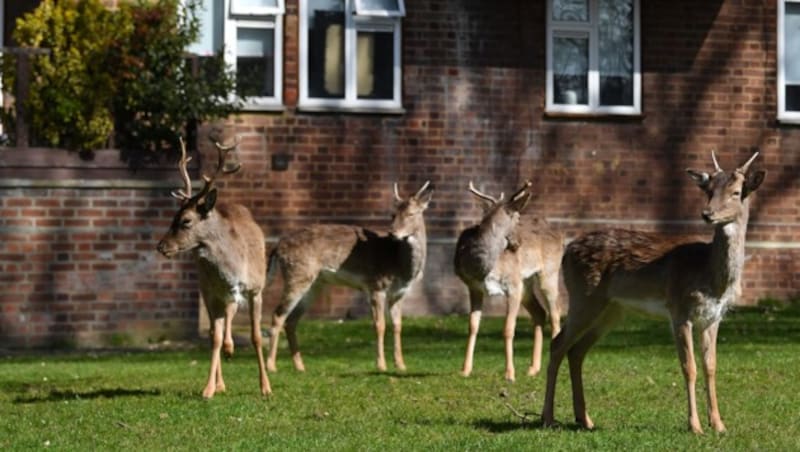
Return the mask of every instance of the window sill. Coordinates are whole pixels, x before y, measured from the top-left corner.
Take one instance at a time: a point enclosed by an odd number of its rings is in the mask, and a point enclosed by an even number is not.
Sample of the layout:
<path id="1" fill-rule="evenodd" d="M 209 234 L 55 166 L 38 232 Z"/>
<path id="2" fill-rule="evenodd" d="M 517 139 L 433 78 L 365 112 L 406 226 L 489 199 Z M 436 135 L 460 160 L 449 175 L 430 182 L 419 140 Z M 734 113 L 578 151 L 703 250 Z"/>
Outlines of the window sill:
<path id="1" fill-rule="evenodd" d="M 646 115 L 643 113 L 609 113 L 605 112 L 601 113 L 583 112 L 578 113 L 576 112 L 545 111 L 543 115 L 545 119 L 560 120 L 568 121 L 573 120 L 600 121 L 626 121 L 637 122 L 645 119 Z"/>
<path id="2" fill-rule="evenodd" d="M 257 113 L 261 112 L 268 113 L 281 113 L 286 111 L 286 106 L 281 104 L 275 104 L 271 105 L 243 105 L 239 110 L 240 112 L 247 113 Z"/>
<path id="3" fill-rule="evenodd" d="M 782 116 L 778 114 L 777 120 L 777 124 L 782 125 L 793 126 L 800 125 L 800 115 Z"/>
<path id="4" fill-rule="evenodd" d="M 385 107 L 363 106 L 344 106 L 322 105 L 298 105 L 297 109 L 299 112 L 312 113 L 341 113 L 364 114 L 402 115 L 406 113 L 405 109 L 401 107 Z"/>

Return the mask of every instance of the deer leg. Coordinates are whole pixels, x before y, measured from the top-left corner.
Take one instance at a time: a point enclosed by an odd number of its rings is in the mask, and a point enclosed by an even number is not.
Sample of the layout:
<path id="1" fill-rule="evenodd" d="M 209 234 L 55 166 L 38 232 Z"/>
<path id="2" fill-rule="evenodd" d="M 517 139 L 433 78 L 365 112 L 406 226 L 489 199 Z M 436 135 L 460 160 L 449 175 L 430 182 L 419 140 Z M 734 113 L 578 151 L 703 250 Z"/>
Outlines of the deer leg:
<path id="1" fill-rule="evenodd" d="M 582 366 L 589 349 L 601 338 L 618 322 L 622 315 L 622 309 L 616 305 L 610 305 L 597 317 L 594 323 L 570 349 L 568 355 L 573 398 L 573 409 L 576 422 L 584 428 L 593 430 L 594 424 L 588 414 L 586 408 L 582 374 Z"/>
<path id="2" fill-rule="evenodd" d="M 310 298 L 308 294 L 307 294 L 302 302 L 291 312 L 286 321 L 285 328 L 286 335 L 294 367 L 297 371 L 304 372 L 305 368 L 301 353 L 299 349 L 299 342 L 297 338 L 297 326 L 300 319 L 305 311 L 306 299 Z M 309 293 L 314 292 L 313 288 Z"/>
<path id="3" fill-rule="evenodd" d="M 386 371 L 387 368 L 385 359 L 384 350 L 385 318 L 385 312 L 386 296 L 384 292 L 380 291 L 375 291 L 370 294 L 374 328 L 377 336 L 376 364 L 379 371 Z"/>
<path id="4" fill-rule="evenodd" d="M 522 294 L 521 284 L 519 287 L 512 287 L 507 297 L 507 310 L 504 328 L 504 343 L 506 363 L 505 379 L 511 382 L 515 381 L 515 371 L 513 359 L 513 341 L 515 332 L 516 322 L 521 302 Z"/>
<path id="5" fill-rule="evenodd" d="M 234 352 L 234 343 L 232 335 L 232 321 L 238 309 L 238 304 L 235 300 L 227 304 L 225 308 L 225 331 L 223 345 L 223 351 L 226 357 L 229 358 L 233 356 Z"/>
<path id="6" fill-rule="evenodd" d="M 256 353 L 259 369 L 260 387 L 262 395 L 266 396 L 272 393 L 270 384 L 265 366 L 265 361 L 263 353 L 261 327 L 262 303 L 262 295 L 259 293 L 251 297 L 249 305 L 250 309 L 251 329 L 251 341 Z"/>
<path id="7" fill-rule="evenodd" d="M 551 338 L 554 338 L 560 331 L 560 324 L 561 316 L 560 307 L 558 302 L 559 284 L 559 273 L 558 269 L 545 273 L 541 273 L 534 281 L 535 283 L 533 287 L 536 298 L 542 309 L 549 315 L 551 330 Z"/>
<path id="8" fill-rule="evenodd" d="M 294 310 L 298 303 L 302 300 L 314 281 L 296 281 L 285 278 L 284 289 L 281 297 L 281 301 L 275 310 L 272 320 L 272 325 L 269 330 L 270 342 L 270 348 L 267 360 L 267 370 L 271 372 L 275 372 L 279 337 L 289 314 Z"/>
<path id="9" fill-rule="evenodd" d="M 719 321 L 717 321 L 704 330 L 701 337 L 701 347 L 703 355 L 704 371 L 706 379 L 709 423 L 714 430 L 718 432 L 724 432 L 726 429 L 721 419 L 717 402 L 716 389 L 716 346 Z"/>
<path id="10" fill-rule="evenodd" d="M 465 358 L 461 374 L 464 376 L 469 376 L 473 368 L 473 359 L 477 336 L 481 320 L 483 299 L 484 295 L 483 291 L 479 289 L 469 287 L 470 304 L 469 327 L 469 334 Z"/>
<path id="11" fill-rule="evenodd" d="M 546 390 L 542 412 L 542 422 L 544 427 L 550 427 L 555 425 L 554 408 L 556 384 L 560 365 L 571 349 L 593 325 L 599 314 L 605 309 L 606 301 L 586 297 L 583 293 L 570 294 L 570 308 L 565 326 L 551 342 L 547 376 Z"/>
<path id="12" fill-rule="evenodd" d="M 217 318 L 212 318 L 212 327 L 211 336 L 212 342 L 211 361 L 208 380 L 207 384 L 203 391 L 203 396 L 206 400 L 212 398 L 216 390 L 221 386 L 224 390 L 224 383 L 222 379 L 221 368 L 221 349 L 223 340 L 224 328 L 224 316 Z"/>
<path id="13" fill-rule="evenodd" d="M 406 366 L 403 358 L 401 337 L 402 331 L 402 307 L 401 300 L 394 299 L 390 304 L 390 315 L 393 326 L 393 355 L 395 366 L 399 371 L 406 371 Z"/>
<path id="14" fill-rule="evenodd" d="M 543 327 L 547 314 L 540 304 L 536 299 L 539 296 L 534 296 L 534 290 L 527 281 L 524 288 L 522 304 L 530 314 L 532 324 L 533 344 L 531 359 L 531 363 L 527 373 L 530 377 L 537 375 L 541 368 L 541 359 L 543 343 Z"/>
<path id="15" fill-rule="evenodd" d="M 673 324 L 673 330 L 679 359 L 685 382 L 688 404 L 688 419 L 689 427 L 693 432 L 698 434 L 702 433 L 702 429 L 697 410 L 696 397 L 696 393 L 695 389 L 697 372 L 693 349 L 692 325 L 689 321 L 679 322 L 675 321 Z"/>

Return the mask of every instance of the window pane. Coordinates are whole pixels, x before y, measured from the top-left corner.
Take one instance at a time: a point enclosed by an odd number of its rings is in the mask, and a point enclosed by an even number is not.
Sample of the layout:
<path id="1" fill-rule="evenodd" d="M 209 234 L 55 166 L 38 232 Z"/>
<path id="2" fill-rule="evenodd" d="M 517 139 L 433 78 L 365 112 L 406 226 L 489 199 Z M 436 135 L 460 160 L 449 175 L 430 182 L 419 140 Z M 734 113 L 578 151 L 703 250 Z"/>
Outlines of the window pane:
<path id="1" fill-rule="evenodd" d="M 399 0 L 356 0 L 357 10 L 375 11 L 379 11 L 378 10 L 395 12 L 399 10 Z"/>
<path id="2" fill-rule="evenodd" d="M 394 58 L 393 52 L 394 48 L 393 32 L 359 32 L 357 38 L 357 94 L 360 99 L 392 99 L 394 90 L 393 74 Z"/>
<path id="3" fill-rule="evenodd" d="M 254 96 L 259 97 L 271 97 L 275 95 L 274 88 L 274 71 L 275 67 L 274 44 L 274 29 L 238 28 L 236 48 L 237 58 L 236 62 L 237 68 L 236 74 L 237 88 L 237 94 L 244 97 Z"/>
<path id="4" fill-rule="evenodd" d="M 800 111 L 800 85 L 788 85 L 787 83 L 785 94 L 785 107 L 786 111 Z"/>
<path id="5" fill-rule="evenodd" d="M 345 84 L 344 59 L 344 0 L 308 0 L 308 40 L 309 44 L 308 69 L 309 97 L 320 98 L 344 98 Z"/>
<path id="6" fill-rule="evenodd" d="M 212 55 L 223 48 L 224 0 L 202 0 L 197 9 L 196 13 L 200 23 L 200 31 L 198 41 L 190 45 L 187 51 L 196 54 L 206 56 Z"/>
<path id="7" fill-rule="evenodd" d="M 588 0 L 553 0 L 552 16 L 553 20 L 560 21 L 587 22 L 589 18 Z"/>
<path id="8" fill-rule="evenodd" d="M 242 11 L 250 9 L 277 8 L 278 6 L 278 0 L 232 0 L 232 9 L 236 11 Z"/>
<path id="9" fill-rule="evenodd" d="M 784 49 L 785 79 L 787 83 L 800 84 L 800 3 L 790 3 L 785 3 L 784 34 Z"/>
<path id="10" fill-rule="evenodd" d="M 554 89 L 554 104 L 577 104 L 588 105 L 588 65 L 589 43 L 588 38 L 578 37 L 553 37 L 553 67 Z"/>
<path id="11" fill-rule="evenodd" d="M 600 105 L 622 105 L 629 106 L 633 105 L 633 63 L 634 41 L 633 4 L 632 0 L 600 0 L 598 16 L 600 95 Z"/>

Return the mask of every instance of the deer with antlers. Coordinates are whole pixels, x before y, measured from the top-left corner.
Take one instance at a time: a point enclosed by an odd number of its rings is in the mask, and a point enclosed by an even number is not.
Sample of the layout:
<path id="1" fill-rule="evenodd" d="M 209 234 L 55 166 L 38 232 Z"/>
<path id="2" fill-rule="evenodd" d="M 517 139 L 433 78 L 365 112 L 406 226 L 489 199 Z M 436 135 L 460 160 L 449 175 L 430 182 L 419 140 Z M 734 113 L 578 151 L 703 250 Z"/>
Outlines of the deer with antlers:
<path id="1" fill-rule="evenodd" d="M 239 306 L 245 303 L 249 305 L 251 324 L 251 339 L 258 359 L 261 395 L 269 395 L 271 390 L 263 355 L 260 325 L 263 288 L 266 280 L 266 252 L 263 232 L 246 207 L 238 204 L 217 203 L 217 190 L 214 183 L 218 175 L 237 171 L 239 166 L 225 171 L 224 165 L 227 154 L 238 145 L 238 141 L 228 147 L 215 142 L 218 152 L 218 165 L 216 171 L 211 177 L 203 176 L 205 184 L 201 190 L 193 196 L 190 177 L 187 166 L 192 157 L 187 157 L 185 145 L 181 138 L 180 142 L 182 155 L 178 165 L 184 184 L 184 189 L 172 191 L 172 195 L 181 201 L 181 205 L 173 220 L 171 227 L 158 245 L 157 250 L 168 258 L 183 252 L 192 252 L 197 263 L 200 291 L 203 297 L 211 324 L 212 353 L 208 380 L 202 394 L 207 399 L 226 389 L 222 374 L 220 352 L 224 345 L 225 355 L 232 355 L 234 346 L 231 330 L 233 318 Z"/>
<path id="2" fill-rule="evenodd" d="M 709 199 L 701 217 L 715 227 L 712 242 L 692 242 L 684 239 L 631 230 L 613 230 L 587 233 L 570 243 L 565 252 L 562 269 L 569 296 L 570 308 L 564 328 L 552 343 L 542 419 L 545 426 L 554 425 L 554 400 L 558 369 L 564 357 L 568 358 L 572 388 L 574 416 L 579 425 L 590 430 L 594 425 L 586 410 L 582 374 L 583 361 L 588 351 L 617 321 L 625 308 L 656 314 L 670 319 L 688 397 L 688 425 L 692 432 L 702 433 L 696 402 L 695 387 L 697 374 L 693 343 L 693 328 L 699 329 L 708 405 L 708 422 L 714 430 L 721 432 L 725 430 L 718 408 L 716 392 L 716 340 L 720 322 L 728 306 L 740 296 L 750 196 L 762 183 L 766 172 L 749 168 L 759 153 L 754 154 L 746 163 L 732 171 L 725 171 L 721 169 L 712 150 L 714 171 L 710 173 L 688 169 L 688 173 Z"/>
<path id="3" fill-rule="evenodd" d="M 558 305 L 559 271 L 563 249 L 563 235 L 549 226 L 545 220 L 531 217 L 520 217 L 531 196 L 530 189 L 532 184 L 528 181 L 505 202 L 503 194 L 497 199 L 476 189 L 471 181 L 469 185 L 469 191 L 484 203 L 484 214 L 480 223 L 463 231 L 457 240 L 454 264 L 456 273 L 468 288 L 470 301 L 469 334 L 462 374 L 467 377 L 472 373 L 474 351 L 482 313 L 483 300 L 488 296 L 499 295 L 506 299 L 506 317 L 504 329 L 504 339 L 506 363 L 505 378 L 514 382 L 513 343 L 517 316 L 521 304 L 530 313 L 533 326 L 533 348 L 528 375 L 533 376 L 540 371 L 543 336 L 543 326 L 549 314 L 552 334 L 556 335 L 560 328 L 560 310 Z"/>
<path id="4" fill-rule="evenodd" d="M 396 182 L 394 188 L 396 206 L 389 234 L 379 233 L 362 227 L 350 225 L 324 224 L 310 226 L 283 237 L 270 253 L 268 267 L 269 280 L 279 269 L 283 278 L 283 289 L 279 304 L 276 308 L 270 333 L 270 350 L 267 363 L 270 371 L 275 371 L 279 335 L 284 327 L 295 369 L 302 372 L 305 368 L 299 349 L 296 331 L 298 321 L 305 309 L 316 297 L 325 285 L 347 286 L 367 292 L 370 301 L 375 332 L 377 337 L 376 358 L 377 368 L 384 372 L 387 368 L 384 355 L 385 309 L 389 310 L 394 332 L 394 363 L 397 370 L 405 370 L 401 341 L 402 319 L 401 301 L 413 282 L 421 278 L 426 257 L 426 232 L 423 214 L 433 196 L 427 181 L 415 194 L 406 199 L 400 197 Z"/>

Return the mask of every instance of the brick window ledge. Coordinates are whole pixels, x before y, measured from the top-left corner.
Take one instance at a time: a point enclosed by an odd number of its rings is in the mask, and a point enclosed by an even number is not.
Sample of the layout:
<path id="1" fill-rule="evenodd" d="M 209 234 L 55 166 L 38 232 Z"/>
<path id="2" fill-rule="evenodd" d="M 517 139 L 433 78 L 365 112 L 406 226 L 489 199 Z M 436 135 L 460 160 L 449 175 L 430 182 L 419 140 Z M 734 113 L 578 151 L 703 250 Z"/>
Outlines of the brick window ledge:
<path id="1" fill-rule="evenodd" d="M 174 185 L 176 178 L 175 163 L 170 163 L 133 170 L 121 159 L 119 149 L 104 149 L 95 151 L 93 157 L 87 160 L 80 157 L 78 153 L 61 149 L 45 148 L 7 148 L 0 148 L 0 179 L 5 187 L 12 181 L 19 186 L 41 187 L 48 186 L 89 186 L 94 185 L 99 187 L 100 182 L 106 187 L 112 186 L 119 187 L 126 186 L 131 188 L 151 186 L 155 183 L 160 187 L 160 183 L 169 183 Z M 190 173 L 195 179 L 199 176 L 199 159 L 193 159 L 189 166 Z M 86 181 L 99 181 L 90 183 Z"/>
<path id="2" fill-rule="evenodd" d="M 575 120 L 598 121 L 625 121 L 636 122 L 644 120 L 647 116 L 643 113 L 632 114 L 612 113 L 583 113 L 561 112 L 549 112 L 545 111 L 543 115 L 544 119 L 561 120 Z"/>

